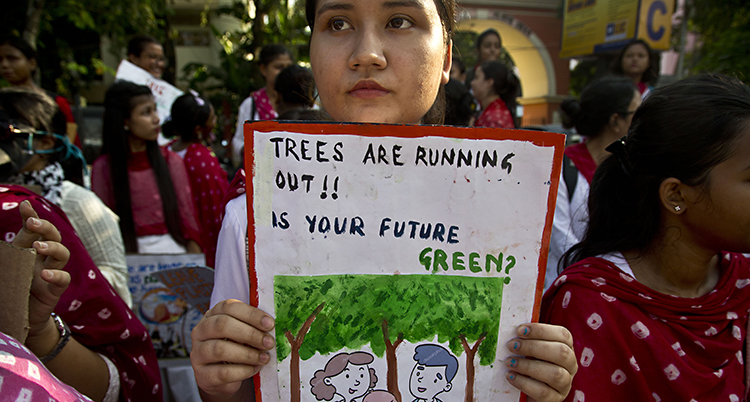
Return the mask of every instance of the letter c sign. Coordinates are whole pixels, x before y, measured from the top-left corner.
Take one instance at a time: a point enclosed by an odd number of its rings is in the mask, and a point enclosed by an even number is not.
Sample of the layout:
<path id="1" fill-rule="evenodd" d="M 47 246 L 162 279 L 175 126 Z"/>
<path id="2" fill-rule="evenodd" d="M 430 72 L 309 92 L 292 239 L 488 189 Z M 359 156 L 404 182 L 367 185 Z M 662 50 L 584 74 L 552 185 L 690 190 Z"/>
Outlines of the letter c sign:
<path id="1" fill-rule="evenodd" d="M 664 35 L 665 31 L 665 27 L 662 25 L 658 27 L 658 30 L 655 30 L 655 14 L 658 12 L 663 16 L 667 14 L 668 10 L 666 5 L 664 1 L 658 0 L 653 2 L 650 6 L 648 11 L 647 24 L 647 32 L 648 36 L 651 41 L 658 42 Z"/>

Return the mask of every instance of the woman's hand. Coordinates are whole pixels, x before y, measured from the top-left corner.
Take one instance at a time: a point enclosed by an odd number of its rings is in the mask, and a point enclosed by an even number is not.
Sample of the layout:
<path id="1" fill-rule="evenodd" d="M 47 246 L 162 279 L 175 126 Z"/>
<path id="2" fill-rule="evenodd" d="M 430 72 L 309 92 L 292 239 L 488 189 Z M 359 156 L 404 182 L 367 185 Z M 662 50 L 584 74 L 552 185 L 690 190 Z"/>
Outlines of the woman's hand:
<path id="1" fill-rule="evenodd" d="M 506 365 L 510 370 L 506 376 L 511 384 L 537 402 L 552 401 L 556 402 L 564 400 L 570 391 L 573 379 L 578 367 L 573 347 L 572 335 L 565 327 L 538 323 L 520 325 L 517 330 L 518 338 L 511 340 L 507 345 L 510 351 L 527 357 L 513 356 L 505 360 Z"/>
<path id="2" fill-rule="evenodd" d="M 17 247 L 34 248 L 37 253 L 29 302 L 29 331 L 26 343 L 31 350 L 40 356 L 45 354 L 55 346 L 59 337 L 59 333 L 51 317 L 53 311 L 59 299 L 70 283 L 70 274 L 62 270 L 70 256 L 68 249 L 60 243 L 61 237 L 56 227 L 49 222 L 40 219 L 29 202 L 25 201 L 20 204 L 19 208 L 24 225 L 14 239 L 12 244 Z"/>
<path id="3" fill-rule="evenodd" d="M 262 367 L 270 361 L 270 355 L 266 352 L 275 346 L 275 339 L 266 332 L 273 330 L 275 323 L 272 317 L 263 311 L 237 300 L 223 300 L 207 312 L 192 332 L 192 351 L 190 356 L 198 387 L 207 395 L 235 395 L 244 381 L 258 373 Z"/>

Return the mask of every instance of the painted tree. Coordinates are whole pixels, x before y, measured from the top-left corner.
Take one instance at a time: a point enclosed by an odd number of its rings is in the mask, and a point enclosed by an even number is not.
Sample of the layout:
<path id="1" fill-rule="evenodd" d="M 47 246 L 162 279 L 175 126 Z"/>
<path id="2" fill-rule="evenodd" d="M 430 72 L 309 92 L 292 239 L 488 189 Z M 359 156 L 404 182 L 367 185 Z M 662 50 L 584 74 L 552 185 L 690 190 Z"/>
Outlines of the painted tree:
<path id="1" fill-rule="evenodd" d="M 287 331 L 298 331 L 316 307 L 324 303 L 309 327 L 307 334 L 299 348 L 299 358 L 307 360 L 317 353 L 330 354 L 345 348 L 356 350 L 368 344 L 375 354 L 387 360 L 386 387 L 399 401 L 403 400 L 399 389 L 396 352 L 404 340 L 414 343 L 433 340 L 437 336 L 439 342 L 448 342 L 453 352 L 458 355 L 465 351 L 467 355 L 467 378 L 472 390 L 467 392 L 467 398 L 473 398 L 474 360 L 478 352 L 481 364 L 488 365 L 494 361 L 502 298 L 502 279 L 436 275 L 432 276 L 404 275 L 339 275 L 308 277 L 276 277 L 275 289 L 277 309 L 277 340 Z M 292 342 L 279 346 L 279 362 L 290 356 L 292 347 Z M 474 342 L 473 346 L 464 349 L 463 343 Z M 288 319 L 281 314 L 290 314 L 294 318 Z M 295 388 L 299 382 L 293 382 Z"/>

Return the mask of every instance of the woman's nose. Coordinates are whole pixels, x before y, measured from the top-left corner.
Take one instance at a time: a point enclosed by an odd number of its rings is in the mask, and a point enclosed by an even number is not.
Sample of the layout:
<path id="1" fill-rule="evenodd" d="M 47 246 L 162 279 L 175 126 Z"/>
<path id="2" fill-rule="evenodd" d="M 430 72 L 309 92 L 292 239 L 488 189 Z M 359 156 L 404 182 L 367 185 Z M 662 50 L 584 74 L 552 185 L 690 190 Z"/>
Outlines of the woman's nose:
<path id="1" fill-rule="evenodd" d="M 352 69 L 374 67 L 378 69 L 383 69 L 388 65 L 383 50 L 384 45 L 382 39 L 373 29 L 363 28 L 358 34 L 358 40 L 354 42 L 354 47 L 349 59 L 349 67 Z"/>

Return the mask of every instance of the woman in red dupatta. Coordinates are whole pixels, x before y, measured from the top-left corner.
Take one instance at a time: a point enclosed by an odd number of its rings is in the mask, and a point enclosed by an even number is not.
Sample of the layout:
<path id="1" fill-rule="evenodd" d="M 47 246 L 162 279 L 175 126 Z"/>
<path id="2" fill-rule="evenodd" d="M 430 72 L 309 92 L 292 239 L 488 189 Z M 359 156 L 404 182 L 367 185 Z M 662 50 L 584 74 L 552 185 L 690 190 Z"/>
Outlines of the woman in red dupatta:
<path id="1" fill-rule="evenodd" d="M 629 136 L 607 148 L 614 154 L 597 167 L 589 198 L 590 225 L 582 242 L 566 253 L 565 262 L 570 263 L 544 297 L 540 321 L 567 327 L 572 332 L 579 368 L 566 401 L 738 401 L 747 399 L 745 366 L 746 341 L 750 295 L 750 261 L 740 253 L 750 253 L 750 135 L 750 89 L 740 81 L 720 76 L 707 75 L 689 78 L 656 90 L 635 114 Z"/>

